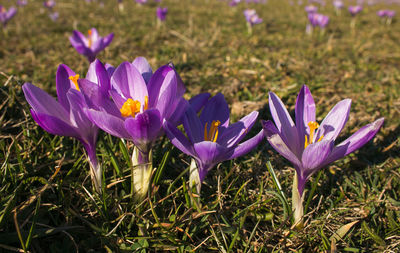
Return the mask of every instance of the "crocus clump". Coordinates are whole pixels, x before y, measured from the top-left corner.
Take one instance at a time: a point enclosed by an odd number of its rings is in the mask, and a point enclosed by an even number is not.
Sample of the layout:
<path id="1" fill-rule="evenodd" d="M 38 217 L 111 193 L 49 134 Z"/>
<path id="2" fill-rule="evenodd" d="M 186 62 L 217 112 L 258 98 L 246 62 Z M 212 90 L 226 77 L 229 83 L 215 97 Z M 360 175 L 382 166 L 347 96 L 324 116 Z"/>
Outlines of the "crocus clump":
<path id="1" fill-rule="evenodd" d="M 254 111 L 240 120 L 239 122 L 232 124 L 229 123 L 230 116 L 228 106 L 223 95 L 219 93 L 209 100 L 205 105 L 199 117 L 193 108 L 189 106 L 183 117 L 183 126 L 187 137 L 172 124 L 168 121 L 164 122 L 164 128 L 169 139 L 171 140 L 172 144 L 186 154 L 193 157 L 190 169 L 190 187 L 196 186 L 197 193 L 200 193 L 201 184 L 209 171 L 217 164 L 246 154 L 256 147 L 264 139 L 262 129 L 257 135 L 242 143 L 240 142 L 250 130 L 254 124 L 258 116 L 258 112 Z"/>
<path id="2" fill-rule="evenodd" d="M 377 15 L 383 19 L 386 19 L 386 23 L 389 24 L 391 24 L 391 22 L 396 13 L 395 11 L 391 10 L 379 10 L 377 13 Z"/>
<path id="3" fill-rule="evenodd" d="M 99 95 L 93 99 L 91 91 L 92 86 L 99 87 L 103 94 L 103 97 L 108 99 L 109 81 L 109 77 L 106 70 L 100 61 L 96 61 L 91 64 L 86 77 L 88 82 L 78 83 L 79 75 L 76 75 L 67 65 L 59 65 L 56 76 L 56 84 L 58 101 L 39 88 L 29 83 L 25 83 L 22 88 L 26 99 L 32 108 L 31 113 L 34 120 L 46 131 L 55 135 L 72 137 L 78 139 L 83 145 L 87 153 L 88 159 L 90 166 L 90 172 L 95 189 L 100 193 L 102 182 L 102 171 L 96 156 L 96 147 L 98 131 L 98 127 L 91 122 L 86 114 L 86 110 L 93 106 L 91 100 L 96 101 L 100 100 Z"/>
<path id="4" fill-rule="evenodd" d="M 169 65 L 162 66 L 153 74 L 152 69 L 145 58 L 139 57 L 132 62 L 124 62 L 116 68 L 111 77 L 111 87 L 110 94 L 113 100 L 103 109 L 97 109 L 95 108 L 87 110 L 92 122 L 107 133 L 133 142 L 135 146 L 132 157 L 134 189 L 135 187 L 136 198 L 141 199 L 147 194 L 148 185 L 152 169 L 152 148 L 154 143 L 163 133 L 162 124 L 164 120 L 174 121 L 177 124 L 187 105 L 187 101 L 181 97 L 185 91 L 184 85 L 173 67 Z"/>
<path id="5" fill-rule="evenodd" d="M 309 16 L 308 17 L 309 21 L 313 28 L 317 26 L 321 28 L 325 28 L 328 25 L 329 21 L 329 17 L 325 15 L 317 13 L 311 13 L 307 15 Z"/>
<path id="6" fill-rule="evenodd" d="M 5 27 L 10 19 L 11 19 L 16 15 L 17 11 L 18 10 L 14 7 L 11 7 L 7 10 L 4 6 L 0 5 L 0 21 L 3 25 L 3 27 Z"/>
<path id="7" fill-rule="evenodd" d="M 246 20 L 248 29 L 248 33 L 251 34 L 252 32 L 252 27 L 257 24 L 259 24 L 263 21 L 258 15 L 254 9 L 247 9 L 243 12 Z"/>
<path id="8" fill-rule="evenodd" d="M 111 33 L 105 37 L 100 37 L 97 30 L 94 28 L 88 29 L 88 36 L 83 35 L 80 31 L 74 30 L 73 35 L 69 38 L 70 42 L 75 49 L 79 53 L 83 55 L 87 58 L 89 62 L 93 62 L 95 59 L 97 54 L 108 46 L 111 42 L 114 36 L 114 33 Z"/>
<path id="9" fill-rule="evenodd" d="M 325 118 L 320 126 L 316 121 L 314 100 L 308 87 L 305 84 L 301 89 L 298 95 L 295 108 L 295 124 L 281 100 L 272 92 L 269 93 L 269 107 L 274 123 L 271 121 L 264 121 L 263 126 L 267 140 L 273 148 L 292 163 L 295 169 L 295 178 L 293 186 L 293 203 L 295 223 L 302 227 L 303 205 L 303 194 L 306 182 L 315 173 L 329 164 L 355 151 L 361 147 L 374 137 L 383 124 L 385 119 L 381 118 L 372 123 L 366 125 L 360 129 L 348 138 L 335 146 L 335 141 L 348 120 L 351 103 L 351 99 L 346 99 L 338 102 Z"/>

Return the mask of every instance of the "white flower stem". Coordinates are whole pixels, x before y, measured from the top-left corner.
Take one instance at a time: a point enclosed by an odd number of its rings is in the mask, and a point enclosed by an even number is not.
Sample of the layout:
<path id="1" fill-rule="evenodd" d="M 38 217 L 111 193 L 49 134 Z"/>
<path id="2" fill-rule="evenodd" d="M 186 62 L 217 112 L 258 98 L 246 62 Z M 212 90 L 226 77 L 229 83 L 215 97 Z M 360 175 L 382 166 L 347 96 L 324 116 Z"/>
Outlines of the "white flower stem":
<path id="1" fill-rule="evenodd" d="M 192 189 L 194 186 L 196 190 L 198 195 L 200 195 L 201 187 L 201 183 L 199 173 L 195 159 L 192 158 L 189 170 L 190 175 L 189 180 L 189 185 Z"/>
<path id="2" fill-rule="evenodd" d="M 247 26 L 248 34 L 251 35 L 252 35 L 252 25 L 248 22 L 247 21 Z"/>
<path id="3" fill-rule="evenodd" d="M 135 145 L 132 156 L 132 192 L 135 201 L 140 201 L 144 199 L 147 194 L 149 187 L 152 171 L 152 156 L 151 151 L 146 154 L 142 153 Z"/>
<path id="4" fill-rule="evenodd" d="M 101 194 L 102 192 L 102 171 L 101 167 L 98 162 L 95 152 L 92 154 L 90 154 L 89 151 L 87 157 L 89 162 L 90 168 L 90 174 L 93 185 L 97 193 Z"/>
<path id="5" fill-rule="evenodd" d="M 352 17 L 350 24 L 351 29 L 353 29 L 354 31 L 356 24 L 356 18 L 354 17 Z"/>
<path id="6" fill-rule="evenodd" d="M 304 213 L 303 200 L 304 200 L 303 195 L 304 195 L 303 193 L 300 197 L 300 194 L 298 190 L 298 183 L 297 172 L 295 172 L 292 189 L 292 206 L 294 222 L 294 227 L 299 230 L 300 230 L 304 227 L 303 218 Z"/>

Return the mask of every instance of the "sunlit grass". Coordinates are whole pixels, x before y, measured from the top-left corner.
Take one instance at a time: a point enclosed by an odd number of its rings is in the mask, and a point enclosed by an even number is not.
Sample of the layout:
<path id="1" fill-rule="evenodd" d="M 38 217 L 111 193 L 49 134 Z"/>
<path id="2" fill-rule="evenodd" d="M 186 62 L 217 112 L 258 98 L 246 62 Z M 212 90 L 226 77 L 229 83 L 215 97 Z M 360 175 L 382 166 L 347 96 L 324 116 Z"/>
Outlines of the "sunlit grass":
<path id="1" fill-rule="evenodd" d="M 331 20 L 323 36 L 317 29 L 311 37 L 305 34 L 307 18 L 303 7 L 276 0 L 263 4 L 252 4 L 264 22 L 253 27 L 253 36 L 248 36 L 243 11 L 247 6 L 243 3 L 232 9 L 226 2 L 214 0 L 204 1 L 163 0 L 161 5 L 169 7 L 166 22 L 160 29 L 156 29 L 155 3 L 139 6 L 132 1 L 124 1 L 124 12 L 119 12 L 116 2 L 109 0 L 102 9 L 97 2 L 73 1 L 58 1 L 55 8 L 60 14 L 59 20 L 53 24 L 40 1 L 29 1 L 0 35 L 0 252 L 25 248 L 31 252 L 80 252 L 96 251 L 124 252 L 152 250 L 246 252 L 296 251 L 308 252 L 329 250 L 336 245 L 339 252 L 397 251 L 400 237 L 400 161 L 399 157 L 400 107 L 400 29 L 396 16 L 391 27 L 381 23 L 375 12 L 386 5 L 366 7 L 358 17 L 355 29 L 350 29 L 350 16 L 344 11 L 338 17 L 329 3 L 319 11 L 330 16 Z M 104 133 L 99 135 L 98 156 L 105 171 L 104 196 L 99 196 L 93 192 L 82 146 L 76 140 L 47 134 L 33 121 L 21 89 L 22 84 L 28 81 L 55 95 L 55 73 L 59 64 L 64 63 L 83 76 L 88 68 L 87 60 L 73 49 L 68 39 L 73 29 L 85 31 L 95 26 L 103 36 L 114 31 L 114 42 L 98 56 L 101 61 L 117 65 L 124 61 L 131 61 L 138 56 L 145 56 L 154 68 L 172 61 L 187 87 L 186 99 L 200 92 L 223 93 L 230 104 L 234 121 L 253 110 L 260 110 L 260 119 L 271 119 L 267 104 L 269 90 L 275 92 L 293 114 L 296 95 L 304 82 L 310 87 L 317 105 L 317 121 L 321 121 L 333 105 L 345 98 L 352 98 L 350 118 L 340 138 L 347 137 L 362 126 L 380 117 L 385 117 L 385 125 L 374 139 L 359 151 L 333 164 L 311 179 L 306 188 L 305 199 L 310 199 L 305 218 L 306 225 L 303 231 L 292 230 L 290 210 L 285 201 L 290 202 L 293 171 L 290 164 L 276 153 L 265 140 L 256 150 L 241 158 L 224 163 L 211 171 L 203 184 L 200 203 L 192 202 L 193 194 L 187 184 L 190 158 L 176 150 L 165 137 L 159 140 L 154 150 L 154 165 L 153 184 L 146 199 L 137 205 L 130 196 L 130 157 L 132 146 Z M 342 226 L 358 220 L 342 239 L 332 243 L 331 238 Z M 262 128 L 258 121 L 248 136 L 253 136 Z M 315 193 L 309 197 L 309 193 L 315 184 Z M 392 9 L 400 12 L 398 5 L 392 5 Z M 283 187 L 281 192 L 276 186 L 277 181 Z M 268 160 L 272 166 L 267 170 Z M 20 239 L 16 227 L 20 229 Z"/>

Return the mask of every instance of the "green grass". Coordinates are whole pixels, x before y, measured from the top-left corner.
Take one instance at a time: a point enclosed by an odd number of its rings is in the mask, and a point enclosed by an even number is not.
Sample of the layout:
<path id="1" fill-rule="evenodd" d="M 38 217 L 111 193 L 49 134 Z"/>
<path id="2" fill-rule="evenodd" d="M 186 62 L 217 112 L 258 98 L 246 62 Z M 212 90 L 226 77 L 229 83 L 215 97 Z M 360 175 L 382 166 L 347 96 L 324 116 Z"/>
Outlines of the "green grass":
<path id="1" fill-rule="evenodd" d="M 51 22 L 40 1 L 30 1 L 10 23 L 0 40 L 0 252 L 26 250 L 32 252 L 138 252 L 171 250 L 179 252 L 193 251 L 202 252 L 218 251 L 227 252 L 313 252 L 328 251 L 335 247 L 341 252 L 395 252 L 399 250 L 400 230 L 400 149 L 399 145 L 400 117 L 400 27 L 396 17 L 391 27 L 381 24 L 375 12 L 385 5 L 367 7 L 357 18 L 356 30 L 349 29 L 350 17 L 345 11 L 337 17 L 329 4 L 320 11 L 331 16 L 331 21 L 323 36 L 316 30 L 313 36 L 305 36 L 306 15 L 303 8 L 276 0 L 271 0 L 265 5 L 252 5 L 263 19 L 263 23 L 254 27 L 252 36 L 248 36 L 243 15 L 244 3 L 233 9 L 221 0 L 163 0 L 162 5 L 169 8 L 166 24 L 161 30 L 156 30 L 155 4 L 139 7 L 131 1 L 125 1 L 125 11 L 120 13 L 114 1 L 107 1 L 102 9 L 95 3 L 59 0 L 55 8 L 61 14 L 58 23 Z M 345 98 L 352 98 L 350 118 L 340 138 L 345 138 L 362 126 L 380 117 L 385 117 L 385 124 L 376 137 L 359 151 L 322 170 L 317 183 L 315 174 L 307 185 L 306 200 L 312 187 L 317 186 L 306 211 L 306 225 L 303 231 L 291 230 L 291 218 L 285 200 L 290 203 L 293 170 L 289 162 L 278 155 L 265 141 L 249 155 L 222 164 L 211 171 L 202 186 L 201 205 L 193 205 L 187 184 L 188 174 L 184 173 L 191 159 L 177 150 L 165 139 L 160 139 L 154 151 L 155 176 L 147 198 L 141 204 L 133 204 L 130 195 L 130 171 L 124 143 L 102 132 L 99 137 L 98 155 L 105 171 L 106 195 L 96 195 L 92 189 L 83 147 L 77 141 L 48 134 L 33 121 L 21 89 L 23 82 L 31 82 L 55 96 L 55 75 L 58 64 L 64 63 L 83 76 L 88 68 L 88 62 L 71 47 L 68 38 L 74 28 L 83 31 L 95 26 L 102 35 L 115 32 L 114 41 L 98 58 L 117 66 L 123 61 L 131 61 L 138 56 L 145 56 L 154 68 L 173 61 L 187 88 L 187 99 L 199 92 L 223 93 L 230 104 L 235 121 L 252 110 L 260 110 L 260 119 L 269 119 L 268 91 L 276 92 L 293 113 L 297 93 L 304 82 L 310 87 L 317 105 L 317 119 L 319 123 L 337 102 Z M 358 220 L 340 240 L 332 243 L 331 238 L 340 227 Z M 262 128 L 258 122 L 249 135 L 253 135 Z M 282 185 L 282 193 L 274 186 L 277 180 Z M 132 152 L 132 146 L 128 142 L 128 153 Z M 272 166 L 269 171 L 266 165 L 269 160 Z M 390 6 L 399 13 L 399 6 Z"/>

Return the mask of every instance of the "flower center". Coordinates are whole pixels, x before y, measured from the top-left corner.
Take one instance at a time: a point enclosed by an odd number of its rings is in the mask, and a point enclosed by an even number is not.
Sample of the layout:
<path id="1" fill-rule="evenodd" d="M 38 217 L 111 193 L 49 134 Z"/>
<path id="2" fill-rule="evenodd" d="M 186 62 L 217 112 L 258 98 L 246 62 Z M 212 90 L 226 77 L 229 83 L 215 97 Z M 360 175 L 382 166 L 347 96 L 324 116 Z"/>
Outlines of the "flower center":
<path id="1" fill-rule="evenodd" d="M 127 99 L 120 110 L 121 114 L 123 117 L 127 117 L 132 116 L 134 119 L 136 115 L 136 114 L 140 113 L 141 109 L 141 104 L 138 100 L 134 100 L 130 98 L 128 99 Z M 143 108 L 143 111 L 148 109 L 148 96 L 146 96 Z"/>
<path id="2" fill-rule="evenodd" d="M 6 12 L 6 8 L 3 6 L 1 6 L 0 9 L 0 13 L 5 13 Z"/>
<path id="3" fill-rule="evenodd" d="M 218 137 L 218 126 L 222 123 L 218 120 L 216 121 L 212 121 L 209 131 L 207 132 L 208 129 L 207 128 L 208 122 L 206 122 L 204 129 L 204 139 L 205 141 L 209 141 L 216 142 L 216 141 Z"/>
<path id="4" fill-rule="evenodd" d="M 70 80 L 75 84 L 77 90 L 80 91 L 79 85 L 78 84 L 79 74 L 78 74 L 74 76 L 70 76 L 69 79 Z"/>
<path id="5" fill-rule="evenodd" d="M 310 128 L 310 132 L 309 139 L 307 135 L 305 135 L 305 138 L 304 149 L 307 148 L 308 145 L 313 144 L 314 134 L 316 129 L 319 128 L 319 124 L 318 123 L 314 121 L 310 121 L 308 124 L 309 130 Z M 321 141 L 324 136 L 322 135 L 318 140 L 317 142 Z"/>
<path id="6" fill-rule="evenodd" d="M 92 44 L 92 39 L 91 38 L 92 34 L 92 30 L 88 30 L 88 47 L 90 48 Z"/>

